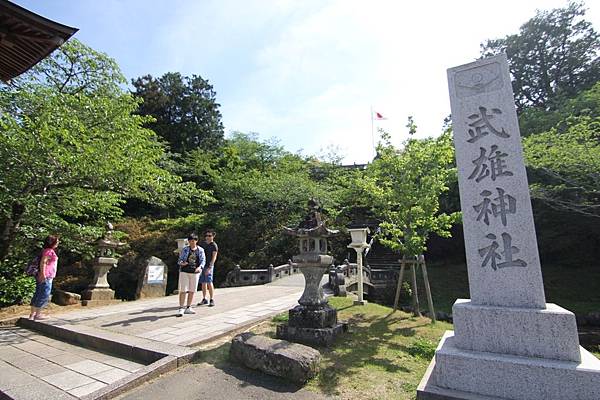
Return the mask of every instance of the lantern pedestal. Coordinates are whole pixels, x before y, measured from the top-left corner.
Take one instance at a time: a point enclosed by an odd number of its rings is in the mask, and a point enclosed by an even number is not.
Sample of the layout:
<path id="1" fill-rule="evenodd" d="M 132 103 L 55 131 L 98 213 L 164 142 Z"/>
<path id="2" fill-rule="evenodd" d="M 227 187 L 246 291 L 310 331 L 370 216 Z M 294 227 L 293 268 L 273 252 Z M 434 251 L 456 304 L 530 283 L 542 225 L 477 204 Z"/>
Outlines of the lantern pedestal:
<path id="1" fill-rule="evenodd" d="M 312 264 L 306 263 L 302 256 L 295 256 L 294 260 L 305 277 L 305 290 L 299 301 L 299 305 L 289 310 L 289 317 L 288 324 L 277 326 L 276 338 L 314 346 L 330 346 L 338 335 L 347 330 L 347 324 L 337 322 L 337 310 L 331 307 L 324 296 L 321 284 L 322 278 L 332 260 L 331 256 L 320 255 L 324 264 Z"/>
<path id="2" fill-rule="evenodd" d="M 107 257 L 97 257 L 94 261 L 93 267 L 94 271 L 94 280 L 82 294 L 82 305 L 99 305 L 110 304 L 114 302 L 114 291 L 110 287 L 107 280 L 107 273 L 117 262 L 117 258 Z"/>
<path id="3" fill-rule="evenodd" d="M 277 338 L 308 345 L 320 347 L 331 346 L 335 340 L 339 335 L 347 330 L 347 323 L 336 323 L 334 326 L 321 328 L 310 328 L 301 326 L 281 325 L 277 326 Z"/>

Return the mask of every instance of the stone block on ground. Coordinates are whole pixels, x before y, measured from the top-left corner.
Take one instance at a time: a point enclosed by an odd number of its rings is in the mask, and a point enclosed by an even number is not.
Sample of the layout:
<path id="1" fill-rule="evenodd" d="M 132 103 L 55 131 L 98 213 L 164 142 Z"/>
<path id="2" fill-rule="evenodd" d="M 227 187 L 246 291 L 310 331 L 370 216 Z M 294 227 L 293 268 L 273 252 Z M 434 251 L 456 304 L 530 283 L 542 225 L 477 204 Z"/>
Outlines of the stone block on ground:
<path id="1" fill-rule="evenodd" d="M 248 367 L 298 383 L 303 383 L 315 376 L 318 371 L 321 357 L 319 351 L 307 346 L 248 333 L 243 333 L 233 338 L 230 349 L 230 358 Z"/>
<path id="2" fill-rule="evenodd" d="M 81 295 L 57 289 L 54 289 L 52 297 L 52 302 L 61 306 L 77 304 L 81 301 Z"/>
<path id="3" fill-rule="evenodd" d="M 109 288 L 96 288 L 94 289 L 86 289 L 82 294 L 82 300 L 92 300 L 99 301 L 97 300 L 105 301 L 114 300 L 114 291 Z"/>

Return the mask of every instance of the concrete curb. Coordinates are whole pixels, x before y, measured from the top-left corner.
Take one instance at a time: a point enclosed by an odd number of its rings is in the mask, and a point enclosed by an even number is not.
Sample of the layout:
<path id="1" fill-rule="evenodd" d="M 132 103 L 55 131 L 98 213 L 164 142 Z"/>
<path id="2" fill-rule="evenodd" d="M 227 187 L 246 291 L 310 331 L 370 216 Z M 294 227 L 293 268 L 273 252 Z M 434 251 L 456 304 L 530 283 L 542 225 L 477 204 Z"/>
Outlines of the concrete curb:
<path id="1" fill-rule="evenodd" d="M 22 317 L 18 322 L 19 326 L 47 334 L 52 337 L 58 338 L 80 346 L 114 354 L 126 358 L 148 364 L 153 363 L 167 356 L 174 356 L 178 361 L 178 365 L 183 365 L 192 359 L 197 350 L 191 348 L 152 340 L 103 330 L 87 326 L 64 324 L 64 321 L 33 321 Z"/>
<path id="2" fill-rule="evenodd" d="M 163 374 L 176 369 L 196 359 L 205 350 L 190 347 L 211 342 L 229 335 L 234 335 L 247 330 L 286 311 L 275 311 L 240 325 L 233 329 L 184 346 L 156 341 L 135 336 L 131 336 L 82 325 L 72 325 L 62 320 L 53 319 L 42 321 L 33 321 L 22 317 L 16 320 L 16 325 L 80 346 L 112 354 L 121 357 L 144 363 L 148 365 L 126 377 L 80 398 L 86 400 L 101 400 L 110 399 L 134 388 Z"/>
<path id="3" fill-rule="evenodd" d="M 83 400 L 100 400 L 111 399 L 144 383 L 159 376 L 160 375 L 178 368 L 178 361 L 176 357 L 172 356 L 166 356 L 161 359 L 120 380 L 113 383 L 99 390 L 82 397 Z"/>

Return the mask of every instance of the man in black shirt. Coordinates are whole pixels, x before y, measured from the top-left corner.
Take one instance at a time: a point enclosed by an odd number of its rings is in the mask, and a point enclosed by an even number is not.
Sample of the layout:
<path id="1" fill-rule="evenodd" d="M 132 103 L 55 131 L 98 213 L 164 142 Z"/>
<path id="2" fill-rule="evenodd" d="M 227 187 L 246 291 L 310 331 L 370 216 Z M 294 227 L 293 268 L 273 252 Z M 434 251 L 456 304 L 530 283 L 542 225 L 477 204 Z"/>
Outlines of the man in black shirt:
<path id="1" fill-rule="evenodd" d="M 202 287 L 203 300 L 197 305 L 203 305 L 207 304 L 211 307 L 214 306 L 214 302 L 213 297 L 214 293 L 213 278 L 213 271 L 218 252 L 218 247 L 214 239 L 216 234 L 214 230 L 210 229 L 205 231 L 204 238 L 204 242 L 200 243 L 200 247 L 204 250 L 206 258 L 206 265 L 200 276 L 201 289 Z M 210 296 L 210 301 L 206 300 L 207 289 Z"/>

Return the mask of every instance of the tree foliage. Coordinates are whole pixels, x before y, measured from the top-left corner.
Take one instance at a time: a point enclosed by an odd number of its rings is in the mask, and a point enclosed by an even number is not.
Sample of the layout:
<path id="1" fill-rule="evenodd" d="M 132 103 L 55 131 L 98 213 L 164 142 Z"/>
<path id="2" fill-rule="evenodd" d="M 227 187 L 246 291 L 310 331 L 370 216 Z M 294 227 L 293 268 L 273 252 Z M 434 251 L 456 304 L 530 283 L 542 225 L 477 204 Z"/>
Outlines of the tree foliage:
<path id="1" fill-rule="evenodd" d="M 399 250 L 409 256 L 421 255 L 426 249 L 426 243 L 430 233 L 435 233 L 442 237 L 448 237 L 450 227 L 458 221 L 460 215 L 458 211 L 448 214 L 440 212 L 439 196 L 448 190 L 448 183 L 456 172 L 453 166 L 454 153 L 449 131 L 434 139 L 409 139 L 402 150 L 391 145 L 387 134 L 383 134 L 383 143 L 378 146 L 378 157 L 367 169 L 365 178 L 361 183 L 363 187 L 362 193 L 367 196 L 376 216 L 382 221 L 380 239 L 383 244 L 394 250 Z M 413 122 L 409 120 L 409 128 L 412 133 L 416 128 Z"/>
<path id="2" fill-rule="evenodd" d="M 591 217 L 600 218 L 600 117 L 581 116 L 583 117 L 569 117 L 555 128 L 545 132 L 529 136 L 524 141 L 525 154 L 528 165 L 539 178 L 532 181 L 530 188 L 533 197 L 542 201 L 551 207 L 562 211 L 579 213 Z"/>
<path id="3" fill-rule="evenodd" d="M 556 127 L 558 132 L 563 131 L 567 120 L 571 117 L 587 116 L 593 118 L 600 117 L 600 80 L 591 89 L 579 92 L 575 97 L 562 100 L 558 102 L 555 109 L 551 110 L 546 110 L 535 107 L 526 108 L 519 116 L 519 122 L 522 135 L 527 136 L 538 133 L 546 132 Z"/>
<path id="4" fill-rule="evenodd" d="M 150 115 L 155 119 L 145 125 L 167 142 L 172 152 L 181 153 L 200 148 L 205 149 L 214 148 L 222 143 L 224 130 L 215 91 L 208 81 L 199 76 L 184 77 L 179 73 L 169 72 L 158 78 L 147 75 L 131 81 L 135 89 L 134 94 L 143 100 L 138 112 L 142 115 Z"/>
<path id="5" fill-rule="evenodd" d="M 520 32 L 498 39 L 489 40 L 481 45 L 481 53 L 483 57 L 506 52 L 513 81 L 513 87 L 518 113 L 529 107 L 538 107 L 542 109 L 555 109 L 561 99 L 572 97 L 582 90 L 590 88 L 600 77 L 599 36 L 590 22 L 584 19 L 585 11 L 583 4 L 574 2 L 563 8 L 559 8 L 548 11 L 538 11 L 534 17 L 521 26 Z"/>
<path id="6" fill-rule="evenodd" d="M 82 252 L 87 250 L 87 240 L 97 237 L 103 221 L 118 218 L 122 212 L 120 207 L 126 197 L 139 198 L 149 202 L 166 205 L 184 193 L 194 192 L 202 197 L 192 184 L 182 184 L 180 178 L 159 167 L 165 156 L 164 149 L 153 132 L 142 127 L 150 118 L 134 114 L 140 102 L 121 88 L 126 81 L 113 60 L 73 39 L 12 84 L 0 86 L 0 158 L 4 161 L 0 167 L 0 232 L 1 236 L 0 261 L 12 251 L 15 244 L 30 246 L 23 238 L 39 238 L 50 232 L 64 234 L 63 247 Z"/>
<path id="7" fill-rule="evenodd" d="M 257 135 L 238 133 L 233 134 L 223 147 L 207 162 L 207 157 L 200 151 L 191 154 L 196 162 L 191 162 L 198 174 L 205 178 L 209 177 L 216 203 L 210 207 L 208 215 L 222 231 L 219 235 L 221 241 L 225 241 L 228 253 L 236 258 L 233 262 L 251 266 L 265 266 L 272 262 L 285 262 L 291 251 L 292 241 L 281 233 L 283 226 L 298 223 L 306 211 L 306 205 L 309 198 L 314 197 L 329 205 L 329 196 L 325 188 L 311 177 L 312 166 L 309 160 L 286 151 L 275 142 L 265 142 L 258 140 Z"/>

